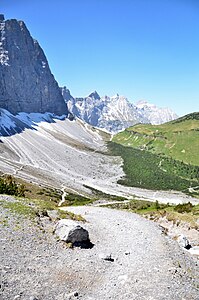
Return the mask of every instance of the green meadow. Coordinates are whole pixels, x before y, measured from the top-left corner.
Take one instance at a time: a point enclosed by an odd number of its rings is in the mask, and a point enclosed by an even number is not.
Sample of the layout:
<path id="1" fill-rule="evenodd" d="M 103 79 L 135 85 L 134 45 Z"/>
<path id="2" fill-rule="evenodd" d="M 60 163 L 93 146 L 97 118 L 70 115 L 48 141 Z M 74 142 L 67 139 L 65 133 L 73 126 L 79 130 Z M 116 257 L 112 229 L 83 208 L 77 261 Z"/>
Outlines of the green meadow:
<path id="1" fill-rule="evenodd" d="M 199 177 L 199 113 L 194 113 L 161 125 L 139 124 L 131 127 L 119 133 L 113 137 L 112 141 L 108 144 L 111 154 L 118 155 L 123 158 L 123 168 L 126 175 L 119 183 L 130 186 L 144 187 L 150 189 L 162 189 L 169 190 L 169 189 L 182 191 L 187 193 L 191 193 L 196 197 L 198 193 Z"/>
<path id="2" fill-rule="evenodd" d="M 131 147 L 142 150 L 146 150 L 152 153 L 157 154 L 165 155 L 174 159 L 181 161 L 185 163 L 194 165 L 199 166 L 199 113 L 194 113 L 161 125 L 139 124 L 131 127 L 118 134 L 114 136 L 112 141 L 121 145 Z"/>

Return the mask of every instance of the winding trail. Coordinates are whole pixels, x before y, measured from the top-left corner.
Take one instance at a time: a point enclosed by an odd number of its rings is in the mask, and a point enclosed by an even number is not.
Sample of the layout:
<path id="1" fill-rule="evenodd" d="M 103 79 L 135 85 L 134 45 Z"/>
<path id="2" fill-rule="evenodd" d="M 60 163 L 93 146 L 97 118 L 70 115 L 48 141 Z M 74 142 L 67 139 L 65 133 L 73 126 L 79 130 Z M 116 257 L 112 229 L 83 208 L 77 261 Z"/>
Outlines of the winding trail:
<path id="1" fill-rule="evenodd" d="M 145 299 L 149 300 L 184 299 L 197 299 L 197 293 L 192 280 L 196 275 L 194 262 L 191 257 L 180 249 L 176 242 L 170 240 L 162 234 L 161 229 L 155 224 L 135 214 L 123 211 L 114 210 L 106 208 L 85 206 L 83 207 L 66 207 L 62 209 L 84 216 L 88 222 L 83 226 L 89 230 L 91 242 L 95 244 L 93 248 L 83 252 L 86 257 L 86 261 L 82 262 L 81 253 L 78 259 L 79 263 L 79 272 L 84 278 L 85 286 L 79 291 L 84 300 L 100 300 L 113 299 L 122 300 Z M 113 262 L 104 260 L 103 257 L 110 256 L 115 260 Z M 70 267 L 75 268 L 76 263 Z"/>
<path id="2" fill-rule="evenodd" d="M 65 197 L 67 194 L 65 190 L 65 189 L 64 185 L 61 190 L 62 192 L 62 196 L 60 202 L 59 201 L 58 206 L 61 206 L 64 202 L 65 201 Z"/>

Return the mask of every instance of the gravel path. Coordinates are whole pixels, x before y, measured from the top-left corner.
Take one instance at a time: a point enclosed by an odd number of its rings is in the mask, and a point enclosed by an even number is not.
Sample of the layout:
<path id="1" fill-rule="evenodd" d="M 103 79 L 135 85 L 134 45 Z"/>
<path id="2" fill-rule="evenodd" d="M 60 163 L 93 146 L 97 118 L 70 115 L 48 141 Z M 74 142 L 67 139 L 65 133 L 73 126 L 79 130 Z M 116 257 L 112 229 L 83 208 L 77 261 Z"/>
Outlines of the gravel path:
<path id="1" fill-rule="evenodd" d="M 84 225 L 89 230 L 91 239 L 95 246 L 90 252 L 88 262 L 91 254 L 93 262 L 93 284 L 88 286 L 84 299 L 116 299 L 120 300 L 129 299 L 197 299 L 197 293 L 192 287 L 193 282 L 186 273 L 186 268 L 190 270 L 189 261 L 184 253 L 179 248 L 177 244 L 166 238 L 156 224 L 146 220 L 135 214 L 122 211 L 112 210 L 107 208 L 89 207 L 72 207 L 66 209 L 82 215 L 90 222 Z M 98 258 L 110 256 L 115 260 L 113 262 L 100 260 Z"/>
<path id="2" fill-rule="evenodd" d="M 177 244 L 163 235 L 157 225 L 131 213 L 96 207 L 71 207 L 66 209 L 84 215 L 88 222 L 82 225 L 89 230 L 91 242 L 95 245 L 92 249 L 67 249 L 63 243 L 58 241 L 52 233 L 53 224 L 46 218 L 32 222 L 13 214 L 4 208 L 0 210 L 1 222 L 0 226 L 1 258 L 1 300 L 37 300 L 62 300 L 69 299 L 102 300 L 110 299 L 114 300 L 153 299 L 157 300 L 172 299 L 180 300 L 185 299 L 198 299 L 196 287 L 199 286 L 196 281 L 197 273 L 197 262 L 190 256 L 179 248 Z M 13 197 L 0 196 L 0 200 L 7 201 L 16 201 Z M 114 261 L 107 261 L 102 258 L 111 255 Z M 75 290 L 79 294 L 74 296 Z"/>

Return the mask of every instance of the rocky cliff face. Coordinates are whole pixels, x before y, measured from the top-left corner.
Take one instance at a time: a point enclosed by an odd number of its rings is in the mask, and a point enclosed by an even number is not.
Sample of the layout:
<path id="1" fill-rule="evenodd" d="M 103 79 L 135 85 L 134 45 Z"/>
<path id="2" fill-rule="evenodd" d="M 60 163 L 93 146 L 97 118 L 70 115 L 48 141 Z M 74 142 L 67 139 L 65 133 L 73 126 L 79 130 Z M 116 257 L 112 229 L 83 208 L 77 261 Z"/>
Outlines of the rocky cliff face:
<path id="1" fill-rule="evenodd" d="M 70 112 L 81 119 L 92 125 L 106 130 L 114 133 L 122 130 L 138 123 L 145 123 L 160 124 L 177 118 L 177 115 L 171 110 L 167 108 L 159 108 L 154 105 L 144 101 L 139 102 L 137 105 L 132 104 L 126 97 L 118 95 L 118 94 L 112 97 L 104 96 L 106 97 L 100 97 L 98 93 L 95 91 L 88 96 L 84 98 L 76 98 L 72 97 L 69 90 L 64 87 L 61 89 L 64 98 L 68 106 Z"/>
<path id="2" fill-rule="evenodd" d="M 68 113 L 67 107 L 57 83 L 49 68 L 48 62 L 43 51 L 36 40 L 33 40 L 23 21 L 18 21 L 14 19 L 5 21 L 3 15 L 0 15 L 0 108 L 3 108 L 9 111 L 13 114 L 16 114 L 21 111 L 30 113 L 33 112 L 40 112 L 38 113 L 50 112 L 59 115 Z"/>

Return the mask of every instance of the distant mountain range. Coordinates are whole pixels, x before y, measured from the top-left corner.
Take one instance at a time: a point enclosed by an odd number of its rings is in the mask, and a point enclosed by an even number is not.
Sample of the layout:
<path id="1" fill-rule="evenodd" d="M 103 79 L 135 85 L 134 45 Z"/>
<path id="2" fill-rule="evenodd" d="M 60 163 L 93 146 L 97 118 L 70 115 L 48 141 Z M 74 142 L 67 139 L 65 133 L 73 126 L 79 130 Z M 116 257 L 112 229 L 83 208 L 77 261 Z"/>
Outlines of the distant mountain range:
<path id="1" fill-rule="evenodd" d="M 135 105 L 130 102 L 126 97 L 117 94 L 111 97 L 107 96 L 101 97 L 96 91 L 92 92 L 89 96 L 82 98 L 74 98 L 66 87 L 61 88 L 63 97 L 67 104 L 69 111 L 75 116 L 83 120 L 91 125 L 104 129 L 110 132 L 118 132 L 135 124 L 140 123 L 150 123 L 155 125 L 164 123 L 175 119 L 178 117 L 171 109 L 167 108 L 160 108 L 156 106 L 145 101 L 140 101 Z"/>

